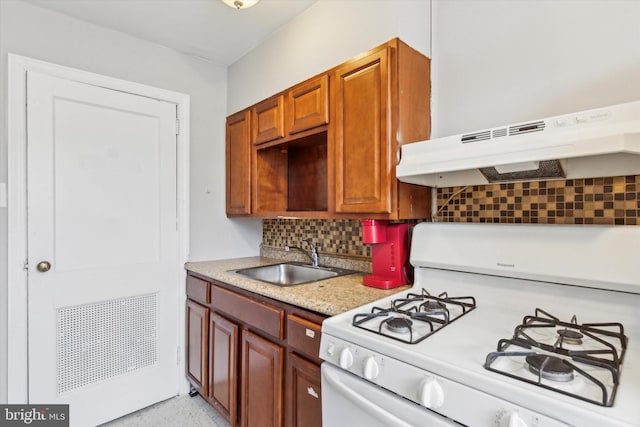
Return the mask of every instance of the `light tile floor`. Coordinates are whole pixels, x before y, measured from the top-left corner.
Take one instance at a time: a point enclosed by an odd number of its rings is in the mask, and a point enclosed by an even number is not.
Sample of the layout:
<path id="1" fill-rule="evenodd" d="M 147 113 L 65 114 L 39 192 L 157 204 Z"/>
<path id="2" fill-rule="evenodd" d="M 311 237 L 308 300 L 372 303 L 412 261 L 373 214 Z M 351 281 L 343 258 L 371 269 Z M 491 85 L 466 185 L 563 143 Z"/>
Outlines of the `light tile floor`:
<path id="1" fill-rule="evenodd" d="M 229 423 L 216 411 L 199 395 L 192 398 L 187 394 L 172 398 L 102 425 L 101 427 L 180 427 L 184 426 L 193 427 L 230 427 Z"/>

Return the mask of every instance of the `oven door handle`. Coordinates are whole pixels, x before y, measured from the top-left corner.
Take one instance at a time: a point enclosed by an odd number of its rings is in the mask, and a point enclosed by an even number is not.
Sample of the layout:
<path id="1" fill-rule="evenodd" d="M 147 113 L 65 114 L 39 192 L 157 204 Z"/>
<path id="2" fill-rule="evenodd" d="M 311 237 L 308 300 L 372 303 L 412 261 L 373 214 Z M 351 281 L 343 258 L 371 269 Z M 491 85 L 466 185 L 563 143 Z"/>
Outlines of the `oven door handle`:
<path id="1" fill-rule="evenodd" d="M 413 427 L 412 425 L 407 423 L 369 401 L 352 390 L 342 383 L 339 378 L 329 371 L 327 370 L 323 372 L 323 374 L 328 383 L 350 401 L 358 406 L 366 412 L 371 414 L 378 418 L 386 424 L 395 427 Z"/>

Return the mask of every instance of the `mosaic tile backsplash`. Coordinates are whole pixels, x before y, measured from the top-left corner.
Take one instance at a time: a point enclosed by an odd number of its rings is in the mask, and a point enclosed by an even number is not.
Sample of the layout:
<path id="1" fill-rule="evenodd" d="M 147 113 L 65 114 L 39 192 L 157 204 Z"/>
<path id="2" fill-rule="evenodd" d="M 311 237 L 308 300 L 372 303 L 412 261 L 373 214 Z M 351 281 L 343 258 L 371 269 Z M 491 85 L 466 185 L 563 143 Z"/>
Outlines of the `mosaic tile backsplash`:
<path id="1" fill-rule="evenodd" d="M 640 225 L 640 176 L 615 177 L 501 184 L 470 186 L 455 196 L 445 205 L 443 204 L 463 187 L 457 187 L 438 189 L 437 196 L 438 209 L 442 208 L 437 217 L 438 221 L 456 222 L 507 223 L 585 224 Z"/>
<path id="2" fill-rule="evenodd" d="M 619 177 L 499 184 L 468 187 L 461 191 L 462 187 L 437 189 L 438 221 L 449 222 L 512 223 L 583 224 L 640 225 L 640 176 Z M 303 239 L 312 238 L 320 253 L 354 257 L 370 257 L 370 246 L 362 243 L 360 222 L 356 220 L 274 219 L 263 220 L 263 245 L 275 248 L 283 248 L 287 246 L 300 246 Z"/>
<path id="3" fill-rule="evenodd" d="M 338 255 L 365 257 L 371 257 L 370 247 L 362 242 L 360 221 L 356 220 L 327 220 L 305 219 L 264 219 L 263 224 L 263 245 L 282 249 L 286 246 L 300 246 L 307 250 L 306 243 L 301 243 L 302 239 L 312 238 L 320 253 L 328 253 Z"/>

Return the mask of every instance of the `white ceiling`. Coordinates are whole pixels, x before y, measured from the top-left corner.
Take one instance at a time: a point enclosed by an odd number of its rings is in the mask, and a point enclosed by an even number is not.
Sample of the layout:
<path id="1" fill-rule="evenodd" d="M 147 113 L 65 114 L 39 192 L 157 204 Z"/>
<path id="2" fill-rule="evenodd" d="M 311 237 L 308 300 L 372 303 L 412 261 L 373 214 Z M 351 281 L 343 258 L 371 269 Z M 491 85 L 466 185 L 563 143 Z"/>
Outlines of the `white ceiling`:
<path id="1" fill-rule="evenodd" d="M 30 3 L 74 17 L 81 20 L 112 29 L 166 46 L 187 54 L 202 57 L 224 66 L 231 64 L 257 46 L 275 31 L 318 0 L 263 0 L 249 9 L 239 10 L 228 7 L 219 0 L 24 0 Z"/>

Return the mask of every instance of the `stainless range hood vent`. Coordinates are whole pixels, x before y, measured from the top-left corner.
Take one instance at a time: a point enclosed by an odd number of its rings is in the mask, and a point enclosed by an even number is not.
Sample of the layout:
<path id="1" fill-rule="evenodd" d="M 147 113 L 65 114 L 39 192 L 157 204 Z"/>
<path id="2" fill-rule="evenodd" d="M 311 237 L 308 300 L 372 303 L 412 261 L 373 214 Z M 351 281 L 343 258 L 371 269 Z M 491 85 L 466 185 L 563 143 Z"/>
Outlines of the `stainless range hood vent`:
<path id="1" fill-rule="evenodd" d="M 403 145 L 401 160 L 396 169 L 396 175 L 400 181 L 421 185 L 444 187 L 485 184 L 495 182 L 508 182 L 634 175 L 640 175 L 640 101 L 628 103 L 491 129 Z"/>

